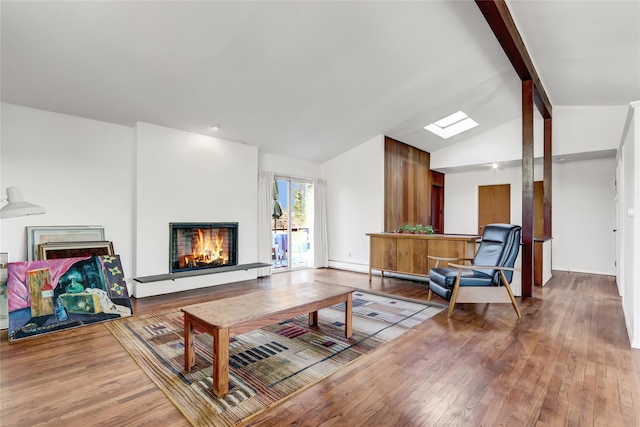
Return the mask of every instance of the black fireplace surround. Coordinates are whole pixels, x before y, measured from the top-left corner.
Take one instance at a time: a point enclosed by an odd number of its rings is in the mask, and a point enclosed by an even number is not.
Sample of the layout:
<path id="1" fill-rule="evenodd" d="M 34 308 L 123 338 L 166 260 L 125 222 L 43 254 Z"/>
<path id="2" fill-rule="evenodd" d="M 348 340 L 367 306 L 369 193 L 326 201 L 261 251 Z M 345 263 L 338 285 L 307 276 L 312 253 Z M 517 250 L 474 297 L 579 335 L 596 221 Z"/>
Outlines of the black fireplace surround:
<path id="1" fill-rule="evenodd" d="M 170 223 L 170 272 L 173 273 L 233 266 L 237 265 L 238 255 L 238 223 L 208 223 L 194 222 L 192 223 Z"/>

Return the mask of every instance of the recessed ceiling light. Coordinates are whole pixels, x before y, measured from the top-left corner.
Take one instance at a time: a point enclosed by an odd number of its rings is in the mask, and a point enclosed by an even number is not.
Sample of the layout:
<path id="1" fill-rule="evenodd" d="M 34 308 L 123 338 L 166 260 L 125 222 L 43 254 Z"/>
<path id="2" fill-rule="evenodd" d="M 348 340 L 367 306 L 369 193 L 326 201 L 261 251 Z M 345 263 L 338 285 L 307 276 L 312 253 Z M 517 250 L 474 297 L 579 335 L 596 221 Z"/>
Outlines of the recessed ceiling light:
<path id="1" fill-rule="evenodd" d="M 494 170 L 498 169 L 498 165 L 497 163 L 493 163 L 491 166 L 493 170 L 494 168 Z"/>
<path id="2" fill-rule="evenodd" d="M 210 128 L 211 130 L 216 131 L 220 129 L 220 125 L 214 124 L 215 125 L 211 125 Z"/>
<path id="3" fill-rule="evenodd" d="M 463 111 L 459 111 L 435 122 L 424 127 L 427 130 L 439 136 L 444 139 L 447 139 L 479 125 L 478 123 L 471 119 Z"/>

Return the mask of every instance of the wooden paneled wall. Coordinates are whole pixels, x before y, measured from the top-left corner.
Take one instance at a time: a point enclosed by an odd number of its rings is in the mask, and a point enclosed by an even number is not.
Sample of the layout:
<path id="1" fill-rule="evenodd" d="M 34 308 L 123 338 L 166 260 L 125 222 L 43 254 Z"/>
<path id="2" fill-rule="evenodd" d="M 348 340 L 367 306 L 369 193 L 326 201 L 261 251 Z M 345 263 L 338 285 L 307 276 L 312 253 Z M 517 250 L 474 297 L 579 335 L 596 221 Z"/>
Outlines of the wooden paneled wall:
<path id="1" fill-rule="evenodd" d="M 385 206 L 384 220 L 385 224 L 385 231 L 389 232 L 403 224 L 410 224 L 414 225 L 420 223 L 424 225 L 431 224 L 431 206 L 432 174 L 430 170 L 430 154 L 385 136 L 385 186 L 384 190 Z"/>

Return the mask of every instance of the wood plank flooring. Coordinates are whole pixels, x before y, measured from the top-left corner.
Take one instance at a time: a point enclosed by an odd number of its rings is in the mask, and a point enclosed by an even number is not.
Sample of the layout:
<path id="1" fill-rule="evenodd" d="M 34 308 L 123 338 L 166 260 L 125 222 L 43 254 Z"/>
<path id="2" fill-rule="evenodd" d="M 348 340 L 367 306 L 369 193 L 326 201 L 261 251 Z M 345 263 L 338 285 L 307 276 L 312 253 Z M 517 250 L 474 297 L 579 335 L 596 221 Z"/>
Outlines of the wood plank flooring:
<path id="1" fill-rule="evenodd" d="M 524 318 L 518 320 L 510 304 L 464 304 L 456 307 L 452 320 L 443 312 L 394 341 L 256 418 L 251 425 L 342 426 L 640 426 L 640 350 L 630 349 L 614 277 L 554 271 L 554 277 L 546 287 L 534 289 L 535 298 L 519 300 Z M 101 323 L 100 324 L 8 344 L 6 330 L 0 333 L 0 426 L 188 426 L 181 414 L 154 385 Z M 324 269 L 281 273 L 262 279 L 161 296 L 132 300 L 136 315 L 292 283 L 317 280 L 426 300 L 426 286 L 412 281 L 375 277 L 370 285 L 366 274 Z"/>

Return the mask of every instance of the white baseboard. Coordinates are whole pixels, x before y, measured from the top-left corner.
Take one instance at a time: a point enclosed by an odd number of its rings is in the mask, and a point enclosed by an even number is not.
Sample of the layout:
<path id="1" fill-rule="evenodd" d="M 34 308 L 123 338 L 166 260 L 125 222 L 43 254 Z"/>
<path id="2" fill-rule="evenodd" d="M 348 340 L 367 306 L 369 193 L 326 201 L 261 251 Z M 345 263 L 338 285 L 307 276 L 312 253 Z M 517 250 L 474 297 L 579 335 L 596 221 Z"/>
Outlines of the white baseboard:
<path id="1" fill-rule="evenodd" d="M 369 273 L 369 265 L 365 264 L 349 262 L 345 262 L 333 260 L 329 260 L 329 267 L 337 269 L 357 272 L 364 273 Z"/>
<path id="2" fill-rule="evenodd" d="M 577 273 L 592 274 L 596 275 L 615 276 L 615 272 L 606 272 L 600 271 L 586 270 L 582 270 L 584 269 L 578 270 L 569 268 L 557 267 L 553 266 L 552 272 L 555 271 L 559 271 L 571 273 Z"/>
<path id="3" fill-rule="evenodd" d="M 369 265 L 367 264 L 351 263 L 347 262 L 333 261 L 329 260 L 329 267 L 336 269 L 356 272 L 368 274 L 369 272 Z M 391 277 L 398 278 L 427 283 L 429 278 L 422 276 L 408 275 L 399 273 L 389 272 L 385 271 L 385 277 Z M 375 269 L 371 272 L 373 276 L 381 276 L 380 271 Z"/>

